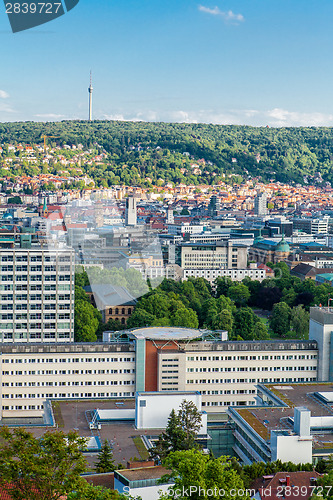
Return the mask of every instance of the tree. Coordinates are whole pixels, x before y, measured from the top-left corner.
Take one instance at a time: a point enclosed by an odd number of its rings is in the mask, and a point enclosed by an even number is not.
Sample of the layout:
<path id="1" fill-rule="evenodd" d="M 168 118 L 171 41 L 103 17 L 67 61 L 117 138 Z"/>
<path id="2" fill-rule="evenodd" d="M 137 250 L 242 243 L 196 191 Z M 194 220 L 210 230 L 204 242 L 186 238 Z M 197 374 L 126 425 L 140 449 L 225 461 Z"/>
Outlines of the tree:
<path id="1" fill-rule="evenodd" d="M 213 329 L 216 330 L 225 330 L 229 332 L 229 334 L 231 334 L 233 325 L 233 316 L 231 311 L 227 309 L 223 309 L 215 315 L 212 319 L 212 323 L 211 324 Z"/>
<path id="2" fill-rule="evenodd" d="M 181 405 L 177 413 L 174 409 L 170 413 L 166 429 L 159 437 L 154 447 L 149 450 L 151 457 L 163 461 L 166 456 L 171 452 L 181 450 L 186 450 L 195 447 L 195 440 L 198 432 L 201 426 L 201 414 L 193 402 L 184 400 Z"/>
<path id="3" fill-rule="evenodd" d="M 254 339 L 257 340 L 265 340 L 269 339 L 268 329 L 267 328 L 265 324 L 258 318 L 258 321 L 255 322 L 254 329 Z"/>
<path id="4" fill-rule="evenodd" d="M 95 309 L 90 303 L 83 300 L 79 300 L 75 303 L 74 324 L 74 334 L 76 342 L 95 342 L 97 339 L 96 332 L 99 326 L 99 322 L 95 315 Z"/>
<path id="5" fill-rule="evenodd" d="M 7 204 L 22 204 L 22 198 L 21 200 L 20 196 L 16 196 L 8 198 L 7 202 L 9 203 Z"/>
<path id="6" fill-rule="evenodd" d="M 279 287 L 273 286 L 261 286 L 258 290 L 255 297 L 255 305 L 263 309 L 268 310 L 272 310 L 274 304 L 279 302 L 281 298 L 282 293 Z"/>
<path id="7" fill-rule="evenodd" d="M 188 309 L 188 308 L 183 307 L 179 309 L 175 312 L 175 313 L 171 318 L 171 322 L 173 326 L 185 327 L 190 328 L 197 329 L 199 325 L 197 314 L 192 309 Z"/>
<path id="8" fill-rule="evenodd" d="M 170 453 L 164 462 L 165 466 L 173 471 L 166 477 L 174 482 L 173 490 L 173 494 L 167 492 L 163 498 L 168 499 L 174 498 L 174 492 L 179 492 L 180 496 L 176 497 L 181 500 L 190 496 L 192 500 L 197 500 L 210 497 L 214 500 L 220 500 L 222 496 L 224 499 L 231 500 L 249 499 L 250 497 L 246 493 L 243 482 L 236 470 L 232 467 L 229 459 L 224 456 L 217 458 L 213 458 L 208 455 L 204 455 L 200 450 L 187 450 Z M 220 494 L 223 490 L 223 495 Z"/>
<path id="9" fill-rule="evenodd" d="M 246 285 L 242 283 L 234 283 L 228 288 L 227 295 L 229 298 L 235 302 L 236 306 L 240 307 L 246 305 L 246 304 L 250 298 L 250 292 Z"/>
<path id="10" fill-rule="evenodd" d="M 178 412 L 178 416 L 181 426 L 185 433 L 186 437 L 185 443 L 187 448 L 192 448 L 194 445 L 195 438 L 199 431 L 201 427 L 202 416 L 201 415 L 193 401 L 183 400 L 181 404 Z"/>
<path id="11" fill-rule="evenodd" d="M 49 431 L 39 438 L 22 428 L 11 430 L 5 427 L 0 430 L 0 436 L 2 440 L 0 447 L 0 483 L 9 493 L 13 500 L 58 500 L 64 495 L 76 490 L 80 490 L 84 484 L 80 474 L 86 471 L 86 462 L 82 452 L 86 445 L 86 439 L 79 437 L 74 431 L 66 434 L 60 431 Z"/>
<path id="12" fill-rule="evenodd" d="M 90 483 L 86 483 L 82 489 L 83 490 L 73 492 L 68 495 L 67 500 L 128 500 L 129 497 L 119 493 L 118 491 L 101 487 L 99 486 L 94 486 Z"/>
<path id="13" fill-rule="evenodd" d="M 270 327 L 276 335 L 281 337 L 287 334 L 290 329 L 290 324 L 291 310 L 289 306 L 284 302 L 280 302 L 274 305 L 272 313 L 269 319 L 269 323 Z"/>
<path id="14" fill-rule="evenodd" d="M 98 454 L 98 461 L 95 466 L 96 471 L 99 473 L 103 473 L 112 472 L 115 470 L 115 465 L 113 457 L 113 455 L 111 447 L 108 441 L 107 442 L 106 438 L 99 453 Z"/>
<path id="15" fill-rule="evenodd" d="M 215 279 L 216 291 L 216 297 L 220 297 L 222 295 L 227 295 L 228 290 L 231 285 L 232 287 L 233 282 L 232 282 L 231 278 L 227 277 L 219 277 Z"/>
<path id="16" fill-rule="evenodd" d="M 130 317 L 127 322 L 127 327 L 130 328 L 138 328 L 142 327 L 151 326 L 156 318 L 153 314 L 150 313 L 143 309 L 136 308 L 132 315 Z"/>
<path id="17" fill-rule="evenodd" d="M 291 330 L 295 332 L 297 338 L 302 339 L 308 339 L 309 335 L 309 321 L 310 317 L 309 312 L 304 309 L 301 304 L 291 310 L 290 318 L 290 322 Z"/>
<path id="18" fill-rule="evenodd" d="M 255 315 L 250 308 L 246 307 L 247 308 L 241 308 L 237 310 L 234 316 L 233 335 L 234 338 L 240 337 L 245 340 L 253 340 L 254 336 Z"/>

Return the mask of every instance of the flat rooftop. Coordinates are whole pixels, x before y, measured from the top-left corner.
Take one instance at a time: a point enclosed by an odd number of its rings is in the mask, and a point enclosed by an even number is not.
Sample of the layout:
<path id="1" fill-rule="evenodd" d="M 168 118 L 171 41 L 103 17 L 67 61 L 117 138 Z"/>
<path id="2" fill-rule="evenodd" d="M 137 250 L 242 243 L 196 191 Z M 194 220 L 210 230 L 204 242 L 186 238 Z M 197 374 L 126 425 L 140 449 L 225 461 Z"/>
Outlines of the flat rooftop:
<path id="1" fill-rule="evenodd" d="M 129 333 L 136 338 L 143 338 L 155 340 L 186 340 L 195 339 L 201 337 L 203 333 L 202 331 L 195 329 L 186 328 L 168 327 L 149 327 L 147 328 L 141 328 L 130 331 Z"/>
<path id="2" fill-rule="evenodd" d="M 124 477 L 130 481 L 135 481 L 151 479 L 159 479 L 165 475 L 170 473 L 172 471 L 162 466 L 153 466 L 151 467 L 144 467 L 136 469 L 124 469 L 115 471 L 120 475 Z"/>
<path id="3" fill-rule="evenodd" d="M 274 406 L 269 406 L 257 408 L 256 407 L 240 409 L 234 409 L 263 439 L 269 440 L 271 430 L 279 430 L 288 432 L 293 431 L 293 425 L 289 418 L 294 419 L 294 407 L 305 407 L 311 411 L 311 417 L 333 416 L 333 407 L 330 403 L 326 404 L 315 396 L 315 393 L 333 393 L 333 383 L 318 383 L 285 384 L 260 384 L 258 392 L 262 392 L 266 395 L 270 393 L 282 401 L 281 406 L 274 402 Z M 333 448 L 333 425 L 331 430 L 325 430 L 325 434 L 316 433 L 313 440 L 313 448 Z M 283 403 L 288 406 L 282 406 Z"/>

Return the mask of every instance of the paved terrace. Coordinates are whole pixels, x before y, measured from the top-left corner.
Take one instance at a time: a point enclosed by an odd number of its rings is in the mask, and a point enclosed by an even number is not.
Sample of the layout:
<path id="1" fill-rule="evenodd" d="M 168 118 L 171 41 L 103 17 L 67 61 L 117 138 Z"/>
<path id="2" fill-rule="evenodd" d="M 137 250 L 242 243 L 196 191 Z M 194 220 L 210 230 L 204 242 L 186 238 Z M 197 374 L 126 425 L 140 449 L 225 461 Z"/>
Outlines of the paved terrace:
<path id="1" fill-rule="evenodd" d="M 240 416 L 265 440 L 269 440 L 270 436 L 270 431 L 276 429 L 292 431 L 294 426 L 287 419 L 294 416 L 294 407 L 305 407 L 311 411 L 311 416 L 333 416 L 333 407 L 320 402 L 313 397 L 314 392 L 333 392 L 333 383 L 306 383 L 302 384 L 266 384 L 261 386 L 267 395 L 270 390 L 273 394 L 288 406 L 268 406 L 263 408 L 239 409 L 234 408 Z M 333 448 L 333 429 L 332 432 L 325 432 L 325 434 L 316 434 L 314 438 L 314 448 Z"/>

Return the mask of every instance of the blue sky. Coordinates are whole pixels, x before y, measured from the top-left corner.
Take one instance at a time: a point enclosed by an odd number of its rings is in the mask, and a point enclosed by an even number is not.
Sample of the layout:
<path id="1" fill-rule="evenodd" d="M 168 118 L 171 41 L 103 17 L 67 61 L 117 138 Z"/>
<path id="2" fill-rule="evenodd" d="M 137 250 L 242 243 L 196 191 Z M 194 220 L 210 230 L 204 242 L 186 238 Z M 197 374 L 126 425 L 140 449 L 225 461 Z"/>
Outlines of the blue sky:
<path id="1" fill-rule="evenodd" d="M 94 119 L 118 119 L 282 126 L 305 125 L 333 125 L 333 66 L 332 62 L 333 30 L 333 0 L 167 0 L 80 0 L 78 6 L 63 16 L 45 25 L 12 35 L 3 3 L 0 4 L 0 37 L 1 55 L 0 78 L 0 121 L 79 119 L 87 119 L 89 71 L 93 71 L 94 99 Z"/>

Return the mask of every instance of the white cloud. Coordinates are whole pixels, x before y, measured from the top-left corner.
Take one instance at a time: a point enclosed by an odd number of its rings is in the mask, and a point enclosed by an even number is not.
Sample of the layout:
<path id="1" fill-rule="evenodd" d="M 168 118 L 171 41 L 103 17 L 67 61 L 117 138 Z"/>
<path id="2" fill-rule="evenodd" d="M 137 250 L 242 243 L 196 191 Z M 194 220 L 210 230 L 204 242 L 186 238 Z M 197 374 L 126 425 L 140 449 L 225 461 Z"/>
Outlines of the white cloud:
<path id="1" fill-rule="evenodd" d="M 283 109 L 279 108 L 275 108 L 266 112 L 271 125 L 276 127 L 293 126 L 331 126 L 333 123 L 333 114 L 326 114 L 318 112 L 309 112 L 311 113 L 290 111 Z"/>
<path id="2" fill-rule="evenodd" d="M 59 120 L 65 118 L 65 115 L 59 114 L 50 113 L 46 113 L 44 114 L 36 114 L 35 116 L 36 118 L 40 118 L 44 120 Z"/>
<path id="3" fill-rule="evenodd" d="M 99 118 L 103 119 L 127 121 L 155 121 L 185 123 L 207 123 L 225 125 L 243 125 L 280 127 L 303 126 L 333 126 L 333 115 L 316 112 L 304 112 L 290 111 L 278 108 L 267 110 L 245 109 L 226 109 L 221 111 L 217 111 L 213 109 L 205 109 L 196 111 L 186 110 L 171 110 L 165 111 L 151 110 L 139 111 L 135 114 L 129 113 L 116 113 L 108 115 L 104 115 Z"/>
<path id="4" fill-rule="evenodd" d="M 9 98 L 9 94 L 5 91 L 0 89 L 0 98 L 3 99 Z"/>
<path id="5" fill-rule="evenodd" d="M 236 24 L 240 22 L 244 21 L 244 16 L 241 14 L 235 14 L 232 10 L 224 11 L 220 10 L 217 6 L 213 8 L 206 7 L 206 6 L 201 5 L 198 7 L 199 11 L 212 15 L 222 17 L 225 22 L 229 22 L 233 24 Z"/>

